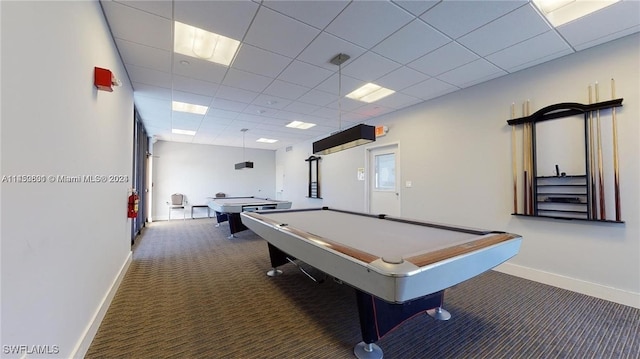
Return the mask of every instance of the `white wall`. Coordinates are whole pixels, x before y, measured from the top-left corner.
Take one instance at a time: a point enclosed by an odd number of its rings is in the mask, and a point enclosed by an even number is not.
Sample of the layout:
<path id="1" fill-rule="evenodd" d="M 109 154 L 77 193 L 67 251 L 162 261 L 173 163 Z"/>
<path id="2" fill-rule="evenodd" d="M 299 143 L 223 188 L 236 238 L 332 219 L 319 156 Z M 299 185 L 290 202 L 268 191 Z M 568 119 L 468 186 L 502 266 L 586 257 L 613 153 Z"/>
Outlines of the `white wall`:
<path id="1" fill-rule="evenodd" d="M 131 175 L 133 112 L 132 90 L 109 32 L 98 2 L 2 2 L 1 7 L 1 172 L 3 176 L 19 175 L 70 176 L 93 175 Z M 2 357 L 82 357 L 89 345 L 119 278 L 130 259 L 130 222 L 126 217 L 127 190 L 131 183 L 29 183 L 11 183 L 9 179 L 1 184 L 1 331 Z M 93 84 L 94 66 L 111 69 L 123 81 L 123 86 L 110 93 L 96 90 Z M 12 354 L 11 346 L 27 345 Z M 41 346 L 41 354 L 31 346 Z"/>
<path id="2" fill-rule="evenodd" d="M 305 199 L 307 179 L 305 158 L 311 154 L 311 142 L 293 146 L 293 151 L 277 150 L 276 165 L 284 169 L 284 197 L 288 197 L 296 208 L 326 206 L 359 211 L 365 211 L 365 182 L 356 180 L 357 167 L 365 167 L 365 148 L 390 143 L 399 143 L 402 174 L 401 184 L 412 180 L 412 188 L 401 188 L 402 216 L 440 222 L 507 231 L 523 235 L 524 241 L 520 254 L 500 269 L 518 275 L 633 306 L 640 307 L 640 204 L 639 91 L 640 35 L 636 34 L 571 55 L 384 116 L 370 123 L 388 125 L 389 133 L 371 145 L 356 148 L 323 157 L 320 166 L 323 200 Z M 587 86 L 599 80 L 602 101 L 610 98 L 609 80 L 616 78 L 617 97 L 624 97 L 623 107 L 618 110 L 618 126 L 623 224 L 613 224 L 519 217 L 511 216 L 513 203 L 511 153 L 511 128 L 505 123 L 510 117 L 510 103 L 518 103 L 517 117 L 521 116 L 520 104 L 529 98 L 532 112 L 558 102 L 588 102 Z M 608 173 L 609 207 L 613 204 L 611 173 Z M 611 121 L 603 118 L 603 129 L 610 131 Z M 604 161 L 611 163 L 612 159 L 607 153 Z M 608 211 L 610 218 L 613 214 L 612 206 Z"/>
<path id="3" fill-rule="evenodd" d="M 245 148 L 243 153 L 243 148 L 159 141 L 153 145 L 153 196 L 154 200 L 153 219 L 168 220 L 168 208 L 166 202 L 170 200 L 170 195 L 177 192 L 187 195 L 188 205 L 200 205 L 207 204 L 209 197 L 214 197 L 216 193 L 222 192 L 228 196 L 252 196 L 266 198 L 275 198 L 275 151 Z M 245 160 L 254 162 L 254 169 L 235 170 L 233 165 L 243 161 L 243 155 Z M 172 218 L 181 214 L 174 211 Z M 187 217 L 191 216 L 189 211 Z"/>

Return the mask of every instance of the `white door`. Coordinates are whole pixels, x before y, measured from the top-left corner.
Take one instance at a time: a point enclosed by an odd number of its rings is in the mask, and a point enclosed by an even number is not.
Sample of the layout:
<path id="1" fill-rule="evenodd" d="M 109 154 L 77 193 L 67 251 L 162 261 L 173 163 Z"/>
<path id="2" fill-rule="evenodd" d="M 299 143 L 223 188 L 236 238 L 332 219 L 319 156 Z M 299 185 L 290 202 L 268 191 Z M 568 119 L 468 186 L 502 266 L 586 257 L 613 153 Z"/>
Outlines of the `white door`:
<path id="1" fill-rule="evenodd" d="M 393 216 L 400 216 L 400 197 L 399 190 L 400 174 L 398 156 L 398 144 L 388 146 L 371 148 L 367 150 L 368 178 L 369 213 L 376 214 L 385 214 Z"/>

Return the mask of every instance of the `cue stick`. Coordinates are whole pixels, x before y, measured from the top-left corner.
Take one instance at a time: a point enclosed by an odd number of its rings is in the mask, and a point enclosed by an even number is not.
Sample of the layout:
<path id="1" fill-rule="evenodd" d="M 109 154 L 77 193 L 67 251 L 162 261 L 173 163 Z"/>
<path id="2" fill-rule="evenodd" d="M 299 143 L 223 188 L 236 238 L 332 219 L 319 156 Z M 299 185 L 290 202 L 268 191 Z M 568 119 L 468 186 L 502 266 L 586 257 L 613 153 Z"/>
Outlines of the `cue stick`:
<path id="1" fill-rule="evenodd" d="M 528 123 L 526 121 L 523 126 L 523 206 L 524 204 L 523 211 L 524 214 L 528 214 L 528 194 L 527 196 L 528 180 L 527 149 L 528 149 L 527 138 Z M 523 107 L 522 112 L 524 118 L 525 115 L 525 108 L 523 102 Z"/>
<path id="2" fill-rule="evenodd" d="M 597 219 L 598 214 L 597 207 L 597 192 L 595 174 L 595 152 L 594 148 L 593 125 L 593 111 L 590 111 L 588 119 L 589 143 L 589 168 L 590 190 L 591 199 L 590 200 L 591 211 L 591 215 L 593 219 Z M 592 87 L 590 84 L 588 87 L 588 103 L 592 105 Z"/>
<path id="3" fill-rule="evenodd" d="M 598 161 L 599 181 L 599 193 L 600 215 L 600 219 L 606 219 L 605 199 L 604 192 L 604 185 L 603 164 L 602 153 L 601 132 L 600 109 L 596 110 L 597 132 Z M 599 92 L 598 81 L 595 84 L 595 99 L 596 103 L 599 102 Z"/>
<path id="4" fill-rule="evenodd" d="M 614 176 L 615 205 L 615 215 L 616 221 L 621 221 L 620 194 L 619 178 L 618 145 L 617 132 L 616 111 L 616 107 L 612 107 L 612 120 L 613 142 L 613 154 Z M 615 99 L 615 81 L 612 77 L 611 82 L 611 91 L 612 99 Z"/>
<path id="5" fill-rule="evenodd" d="M 511 140 L 512 144 L 512 160 L 513 182 L 513 194 L 514 196 L 513 203 L 514 209 L 513 207 L 514 215 L 518 213 L 517 187 L 517 168 L 516 149 L 517 145 L 516 144 L 516 132 L 515 125 L 512 125 L 512 136 Z M 512 103 L 511 108 L 511 119 L 515 119 L 515 105 L 516 104 Z"/>
<path id="6" fill-rule="evenodd" d="M 530 121 L 529 126 L 528 136 L 529 142 L 528 157 L 529 171 L 529 214 L 534 214 L 534 207 L 533 188 L 534 184 L 533 171 L 533 123 Z M 526 102 L 526 115 L 530 117 L 530 102 L 528 99 Z"/>

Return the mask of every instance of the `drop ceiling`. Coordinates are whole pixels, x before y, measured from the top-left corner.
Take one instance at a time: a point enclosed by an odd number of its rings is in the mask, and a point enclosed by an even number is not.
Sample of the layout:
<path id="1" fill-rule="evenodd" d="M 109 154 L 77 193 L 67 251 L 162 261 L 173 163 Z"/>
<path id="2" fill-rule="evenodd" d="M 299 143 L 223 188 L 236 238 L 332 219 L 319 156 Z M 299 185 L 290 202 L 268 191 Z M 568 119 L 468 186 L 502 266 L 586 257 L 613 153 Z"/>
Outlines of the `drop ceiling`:
<path id="1" fill-rule="evenodd" d="M 127 72 L 118 76 L 128 76 L 134 89 L 134 103 L 150 136 L 160 140 L 239 147 L 243 146 L 243 129 L 247 129 L 245 143 L 247 148 L 276 149 L 314 139 L 388 113 L 640 31 L 640 2 L 632 0 L 623 1 L 554 29 L 530 1 L 269 1 L 101 1 L 101 5 Z M 241 41 L 240 49 L 230 67 L 174 53 L 172 33 L 174 20 Z M 369 81 L 396 91 L 390 96 L 369 104 L 343 97 Z M 209 110 L 204 116 L 171 111 L 171 100 L 207 106 Z M 338 80 L 338 67 L 328 62 L 340 52 L 352 57 L 342 65 L 341 87 Z M 292 121 L 315 123 L 315 127 L 306 130 L 284 127 Z M 172 128 L 197 131 L 195 136 L 172 134 Z M 278 139 L 274 144 L 255 142 L 258 138 Z M 338 100 L 339 86 L 342 99 Z"/>

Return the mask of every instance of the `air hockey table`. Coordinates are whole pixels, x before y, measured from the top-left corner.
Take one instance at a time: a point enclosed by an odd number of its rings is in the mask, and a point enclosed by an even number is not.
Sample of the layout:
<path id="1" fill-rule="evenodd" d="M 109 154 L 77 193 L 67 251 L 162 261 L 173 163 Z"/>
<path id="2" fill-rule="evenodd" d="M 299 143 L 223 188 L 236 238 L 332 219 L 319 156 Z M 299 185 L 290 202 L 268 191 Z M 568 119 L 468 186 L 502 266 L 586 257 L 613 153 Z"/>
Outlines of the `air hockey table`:
<path id="1" fill-rule="evenodd" d="M 301 261 L 354 288 L 356 292 L 363 341 L 354 346 L 354 354 L 359 358 L 383 358 L 382 350 L 375 342 L 406 320 L 423 311 L 436 319 L 447 320 L 451 316 L 443 307 L 445 289 L 474 277 L 510 259 L 518 253 L 522 239 L 518 234 L 433 223 L 383 215 L 376 215 L 332 209 L 324 207 L 317 209 L 281 210 L 271 211 L 241 212 L 242 223 L 267 241 L 272 269 L 267 274 L 274 277 L 282 273 L 278 267 L 293 261 Z"/>

